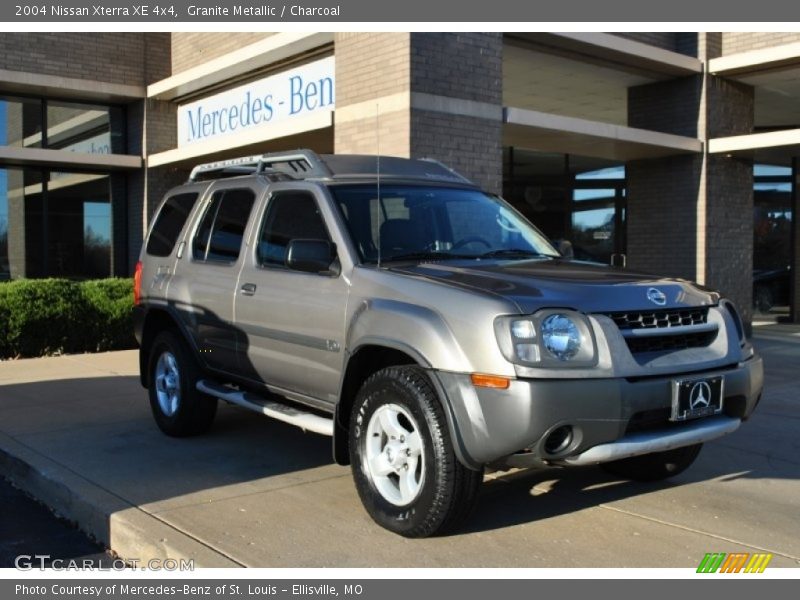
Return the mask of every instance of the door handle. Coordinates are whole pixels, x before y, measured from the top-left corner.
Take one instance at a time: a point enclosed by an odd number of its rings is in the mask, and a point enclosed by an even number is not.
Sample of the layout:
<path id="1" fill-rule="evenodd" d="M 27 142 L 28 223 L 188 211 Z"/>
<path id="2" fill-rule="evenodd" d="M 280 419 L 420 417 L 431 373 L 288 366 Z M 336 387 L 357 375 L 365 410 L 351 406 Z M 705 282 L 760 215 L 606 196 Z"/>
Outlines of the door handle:
<path id="1" fill-rule="evenodd" d="M 257 288 L 256 284 L 250 283 L 245 283 L 240 288 L 242 295 L 253 296 L 255 293 Z"/>

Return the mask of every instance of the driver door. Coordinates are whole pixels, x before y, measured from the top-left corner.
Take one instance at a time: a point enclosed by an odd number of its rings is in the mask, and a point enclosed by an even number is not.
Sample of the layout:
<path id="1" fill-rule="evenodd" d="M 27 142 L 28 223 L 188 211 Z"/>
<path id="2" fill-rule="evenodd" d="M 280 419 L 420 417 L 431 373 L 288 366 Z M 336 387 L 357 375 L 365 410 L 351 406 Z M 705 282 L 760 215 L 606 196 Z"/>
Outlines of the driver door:
<path id="1" fill-rule="evenodd" d="M 343 360 L 346 306 L 349 286 L 342 275 L 308 273 L 289 269 L 285 263 L 286 249 L 292 239 L 323 239 L 341 246 L 341 241 L 329 234 L 336 229 L 329 226 L 333 217 L 330 207 L 315 186 L 293 183 L 280 186 L 270 194 L 253 235 L 254 240 L 241 274 L 235 301 L 236 325 L 244 339 L 244 348 L 239 357 L 246 362 L 241 368 L 249 378 L 282 391 L 294 392 L 331 403 L 337 399 Z"/>

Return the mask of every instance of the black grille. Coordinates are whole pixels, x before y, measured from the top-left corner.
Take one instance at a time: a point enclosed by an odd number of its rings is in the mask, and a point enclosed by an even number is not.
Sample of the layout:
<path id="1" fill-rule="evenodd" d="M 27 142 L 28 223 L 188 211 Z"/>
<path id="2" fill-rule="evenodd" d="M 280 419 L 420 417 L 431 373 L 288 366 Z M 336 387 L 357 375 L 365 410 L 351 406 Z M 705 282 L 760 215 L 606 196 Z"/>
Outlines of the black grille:
<path id="1" fill-rule="evenodd" d="M 717 331 L 702 331 L 704 332 L 677 334 L 679 335 L 661 335 L 640 337 L 625 338 L 631 353 L 657 352 L 681 350 L 691 348 L 705 347 L 711 344 L 717 335 Z"/>
<path id="2" fill-rule="evenodd" d="M 637 311 L 609 313 L 606 315 L 613 320 L 621 330 L 666 328 L 680 326 L 686 326 L 706 324 L 708 315 L 708 307 L 694 307 L 690 308 L 668 309 L 649 311 Z"/>
<path id="3" fill-rule="evenodd" d="M 605 314 L 615 322 L 625 337 L 627 344 L 632 354 L 674 351 L 692 348 L 706 347 L 713 342 L 717 334 L 716 330 L 709 331 L 705 327 L 698 331 L 674 330 L 674 328 L 699 326 L 707 324 L 709 307 L 690 307 L 658 310 L 618 312 Z M 634 330 L 647 330 L 652 333 L 636 335 L 629 333 Z"/>

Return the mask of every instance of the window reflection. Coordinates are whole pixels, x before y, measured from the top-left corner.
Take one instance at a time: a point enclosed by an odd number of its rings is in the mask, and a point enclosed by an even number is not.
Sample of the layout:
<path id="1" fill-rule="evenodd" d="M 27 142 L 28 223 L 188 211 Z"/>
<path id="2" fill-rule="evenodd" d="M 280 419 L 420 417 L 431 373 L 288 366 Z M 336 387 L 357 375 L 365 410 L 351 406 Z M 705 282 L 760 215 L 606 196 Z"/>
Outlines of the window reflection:
<path id="1" fill-rule="evenodd" d="M 792 193 L 791 168 L 778 165 L 769 165 L 759 164 L 754 166 L 754 243 L 753 266 L 753 299 L 755 311 L 763 313 L 777 313 L 788 312 L 790 290 L 789 286 L 792 242 L 791 236 L 792 212 L 791 197 Z"/>
<path id="2" fill-rule="evenodd" d="M 110 276 L 112 269 L 112 214 L 108 175 L 80 173 L 44 172 L 37 169 L 11 169 L 0 169 L 0 279 L 50 276 L 63 277 L 98 278 Z"/>
<path id="3" fill-rule="evenodd" d="M 42 147 L 42 119 L 41 102 L 38 100 L 5 96 L 0 96 L 0 145 L 20 147 L 38 148 Z"/>

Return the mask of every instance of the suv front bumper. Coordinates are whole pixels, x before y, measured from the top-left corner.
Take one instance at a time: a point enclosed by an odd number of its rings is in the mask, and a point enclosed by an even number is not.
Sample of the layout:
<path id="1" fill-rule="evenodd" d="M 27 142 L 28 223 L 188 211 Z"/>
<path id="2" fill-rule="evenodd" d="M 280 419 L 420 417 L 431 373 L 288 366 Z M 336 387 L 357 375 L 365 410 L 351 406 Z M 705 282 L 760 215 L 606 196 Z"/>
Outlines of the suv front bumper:
<path id="1" fill-rule="evenodd" d="M 438 371 L 431 372 L 446 402 L 451 432 L 459 459 L 472 469 L 489 464 L 503 464 L 509 466 L 528 466 L 551 464 L 592 464 L 709 440 L 735 430 L 739 422 L 749 417 L 759 400 L 763 386 L 763 361 L 755 355 L 749 360 L 729 367 L 701 373 L 678 373 L 650 378 L 572 379 L 515 379 L 506 390 L 473 387 L 469 375 Z M 723 415 L 674 424 L 668 420 L 672 402 L 672 380 L 721 376 L 724 380 Z M 545 443 L 551 433 L 564 425 L 572 428 L 570 443 L 553 454 L 546 452 Z"/>

